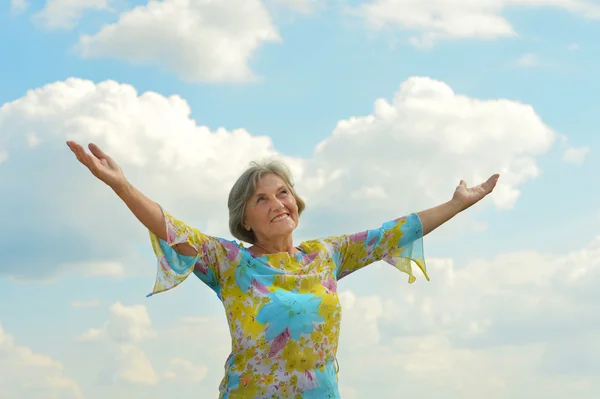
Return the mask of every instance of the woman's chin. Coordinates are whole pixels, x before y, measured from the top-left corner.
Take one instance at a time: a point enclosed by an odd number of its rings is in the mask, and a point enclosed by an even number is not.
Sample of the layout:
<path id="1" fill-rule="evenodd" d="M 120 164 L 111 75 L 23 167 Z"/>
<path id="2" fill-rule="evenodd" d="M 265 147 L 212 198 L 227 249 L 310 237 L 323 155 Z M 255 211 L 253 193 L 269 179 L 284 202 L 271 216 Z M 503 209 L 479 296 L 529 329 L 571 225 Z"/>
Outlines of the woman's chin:
<path id="1" fill-rule="evenodd" d="M 288 223 L 284 225 L 283 224 L 274 229 L 274 233 L 277 235 L 287 235 L 292 234 L 296 227 L 296 223 Z"/>

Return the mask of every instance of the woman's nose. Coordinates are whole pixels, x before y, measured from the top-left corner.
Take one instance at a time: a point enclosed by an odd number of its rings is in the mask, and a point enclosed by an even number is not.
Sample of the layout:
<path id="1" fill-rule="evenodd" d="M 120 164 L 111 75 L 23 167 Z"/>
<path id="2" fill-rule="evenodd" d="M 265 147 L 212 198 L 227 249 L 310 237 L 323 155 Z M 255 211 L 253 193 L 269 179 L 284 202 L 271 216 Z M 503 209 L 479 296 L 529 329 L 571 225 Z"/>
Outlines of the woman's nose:
<path id="1" fill-rule="evenodd" d="M 274 210 L 278 210 L 283 208 L 283 204 L 281 200 L 278 198 L 274 198 L 272 202 L 272 205 Z"/>

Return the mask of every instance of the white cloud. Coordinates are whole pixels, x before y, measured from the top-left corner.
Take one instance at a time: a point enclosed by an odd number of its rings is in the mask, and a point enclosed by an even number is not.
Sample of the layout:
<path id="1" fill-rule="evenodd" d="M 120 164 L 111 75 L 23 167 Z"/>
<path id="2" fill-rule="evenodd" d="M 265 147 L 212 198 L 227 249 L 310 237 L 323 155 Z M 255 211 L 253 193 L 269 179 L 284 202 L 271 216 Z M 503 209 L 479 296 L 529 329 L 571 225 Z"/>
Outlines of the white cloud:
<path id="1" fill-rule="evenodd" d="M 378 346 L 380 339 L 378 325 L 378 319 L 382 316 L 383 310 L 382 302 L 380 296 L 371 296 L 358 298 L 352 291 L 342 291 L 339 295 L 344 313 L 343 321 L 343 325 L 348 327 L 345 335 L 346 343 L 345 350 L 351 353 L 355 352 L 366 347 Z M 355 327 L 362 326 L 358 328 Z"/>
<path id="2" fill-rule="evenodd" d="M 584 163 L 590 150 L 590 148 L 586 146 L 581 147 L 570 147 L 566 149 L 563 156 L 563 160 L 566 162 L 580 165 Z"/>
<path id="3" fill-rule="evenodd" d="M 522 67 L 532 67 L 537 66 L 540 64 L 540 60 L 538 55 L 531 53 L 527 54 L 525 54 L 519 58 L 516 62 L 516 65 Z"/>
<path id="4" fill-rule="evenodd" d="M 341 291 L 344 312 L 340 345 L 340 382 L 350 384 L 357 397 L 370 396 L 393 399 L 400 386 L 405 396 L 460 398 L 507 398 L 536 396 L 555 399 L 567 397 L 595 398 L 600 390 L 597 377 L 600 367 L 595 360 L 600 356 L 600 348 L 596 338 L 600 332 L 600 324 L 596 316 L 599 310 L 597 287 L 600 282 L 600 236 L 583 248 L 566 254 L 540 253 L 529 251 L 507 253 L 491 259 L 474 260 L 459 268 L 449 259 L 429 259 L 431 283 L 398 287 L 397 272 L 388 268 L 378 271 L 377 296 L 367 296 Z"/>
<path id="5" fill-rule="evenodd" d="M 89 329 L 78 337 L 78 341 L 81 342 L 97 342 L 101 341 L 106 338 L 106 334 L 104 330 L 102 329 L 90 328 L 92 329 Z"/>
<path id="6" fill-rule="evenodd" d="M 196 365 L 190 361 L 179 357 L 171 359 L 170 364 L 170 370 L 164 373 L 165 378 L 172 379 L 177 379 L 179 378 L 192 381 L 202 381 L 205 377 L 207 373 L 207 367 L 200 365 L 201 366 Z"/>
<path id="7" fill-rule="evenodd" d="M 166 328 L 158 332 L 158 341 L 169 341 L 169 353 L 165 353 L 164 349 L 148 351 L 154 354 L 162 353 L 165 367 L 163 374 L 168 381 L 173 380 L 181 387 L 183 397 L 188 391 L 190 396 L 207 397 L 214 396 L 224 374 L 223 366 L 231 350 L 231 340 L 225 315 L 220 316 L 199 316 L 182 318 Z"/>
<path id="8" fill-rule="evenodd" d="M 117 366 L 117 370 L 113 374 L 115 382 L 120 380 L 135 384 L 143 384 L 154 385 L 158 383 L 159 377 L 155 371 L 146 353 L 140 348 L 134 345 L 123 344 L 118 347 L 118 353 L 116 362 Z"/>
<path id="9" fill-rule="evenodd" d="M 110 311 L 110 317 L 106 324 L 100 329 L 92 329 L 87 331 L 81 338 L 83 341 L 107 338 L 114 342 L 121 344 L 133 344 L 138 343 L 146 338 L 154 336 L 154 332 L 151 328 L 150 318 L 144 305 L 125 306 L 118 302 L 111 306 Z"/>
<path id="10" fill-rule="evenodd" d="M 303 14 L 308 14 L 315 10 L 319 6 L 324 2 L 321 0 L 268 0 L 273 4 L 286 7 L 296 12 Z"/>
<path id="11" fill-rule="evenodd" d="M 189 82 L 247 82 L 257 79 L 248 62 L 262 44 L 281 40 L 268 12 L 260 0 L 250 0 L 242 2 L 231 0 L 216 1 L 206 0 L 166 0 L 161 2 L 151 1 L 145 6 L 139 6 L 122 14 L 116 23 L 105 26 L 95 35 L 82 37 L 79 44 L 79 49 L 84 57 L 113 57 L 139 64 L 157 65 Z"/>
<path id="12" fill-rule="evenodd" d="M 342 382 L 339 386 L 340 395 L 345 399 L 357 399 L 358 397 L 356 393 L 356 390 Z"/>
<path id="13" fill-rule="evenodd" d="M 27 134 L 26 139 L 27 137 L 27 142 L 30 147 L 34 147 L 40 144 L 40 140 L 39 139 L 34 132 L 31 132 Z"/>
<path id="14" fill-rule="evenodd" d="M 463 0 L 441 1 L 399 0 L 373 0 L 353 10 L 364 17 L 369 27 L 376 30 L 391 28 L 398 28 L 415 34 L 409 39 L 414 45 L 427 47 L 442 39 L 461 39 L 468 38 L 491 39 L 516 36 L 517 32 L 503 14 L 506 9 L 520 7 L 549 7 L 562 9 L 589 18 L 600 19 L 600 6 L 593 1 L 579 0 L 507 0 L 491 1 Z"/>
<path id="15" fill-rule="evenodd" d="M 27 0 L 11 0 L 10 7 L 12 16 L 13 15 L 18 15 L 23 13 L 29 8 L 30 4 Z"/>
<path id="16" fill-rule="evenodd" d="M 33 352 L 30 348 L 16 344 L 14 338 L 6 333 L 0 325 L 0 397 L 8 399 L 19 399 L 23 398 L 34 399 L 58 398 L 56 399 L 82 398 L 79 385 L 72 379 L 65 376 L 62 364 L 47 356 Z"/>
<path id="17" fill-rule="evenodd" d="M 34 16 L 34 19 L 47 29 L 71 29 L 78 23 L 84 13 L 89 10 L 102 11 L 110 10 L 109 4 L 109 0 L 48 0 L 42 10 Z"/>
<path id="18" fill-rule="evenodd" d="M 124 307 L 115 303 L 107 322 L 102 328 L 88 330 L 83 336 L 89 341 L 79 339 L 77 351 L 81 354 L 74 360 L 86 358 L 86 373 L 81 377 L 90 382 L 95 375 L 103 390 L 90 389 L 90 398 L 114 397 L 119 398 L 131 397 L 138 394 L 148 398 L 159 398 L 172 395 L 175 388 L 179 397 L 197 396 L 204 397 L 213 397 L 223 376 L 223 365 L 230 352 L 231 344 L 225 317 L 189 317 L 175 320 L 160 328 L 151 330 L 153 339 L 134 339 L 115 341 L 107 331 L 108 327 L 116 319 L 126 319 L 131 325 L 133 313 L 143 314 L 146 320 L 147 312 L 143 306 Z M 124 308 L 129 315 L 124 314 L 122 308 L 117 316 L 113 310 L 117 307 Z M 143 325 L 144 330 L 148 328 L 145 321 L 141 324 L 139 320 L 133 324 Z M 160 310 L 160 318 L 165 320 L 164 310 Z"/>
<path id="19" fill-rule="evenodd" d="M 227 233 L 226 210 L 223 205 L 229 186 L 251 159 L 276 154 L 268 137 L 254 137 L 242 129 L 229 132 L 222 129 L 213 132 L 190 119 L 190 108 L 178 95 L 166 98 L 154 93 L 138 94 L 132 87 L 108 81 L 97 85 L 88 81 L 71 79 L 31 91 L 21 99 L 0 107 L 0 151 L 7 155 L 0 167 L 4 182 L 0 189 L 5 205 L 0 212 L 5 212 L 7 235 L 4 242 L 9 245 L 23 233 L 40 244 L 35 252 L 15 253 L 15 259 L 5 258 L 1 267 L 16 277 L 42 279 L 61 273 L 73 273 L 86 276 L 121 276 L 125 269 L 129 274 L 148 269 L 148 258 L 138 256 L 135 242 L 147 240 L 147 235 L 116 196 L 77 162 L 66 146 L 65 140 L 74 139 L 84 143 L 95 141 L 119 162 L 131 180 L 168 209 L 177 202 L 179 206 L 173 213 L 193 215 L 195 224 L 216 220 L 222 229 L 214 234 Z M 20 209 L 24 198 L 29 198 L 27 213 L 17 218 L 7 218 L 13 209 Z M 30 148 L 27 138 L 33 131 L 42 143 Z M 34 231 L 23 231 L 29 223 L 35 223 L 39 228 Z M 16 176 L 26 176 L 30 184 L 24 186 Z M 183 190 L 176 192 L 166 187 L 177 184 Z M 57 251 L 65 242 L 69 242 L 68 250 Z M 14 266 L 26 262 L 27 268 Z"/>
<path id="20" fill-rule="evenodd" d="M 242 129 L 211 131 L 191 120 L 189 105 L 179 96 L 164 97 L 152 92 L 138 94 L 133 87 L 108 81 L 97 84 L 79 79 L 70 79 L 30 91 L 25 97 L 0 107 L 0 150 L 8 155 L 0 167 L 0 176 L 5 183 L 0 188 L 0 196 L 7 199 L 2 209 L 7 246 L 23 235 L 43 244 L 35 251 L 4 259 L 0 270 L 21 279 L 55 276 L 59 273 L 75 273 L 86 276 L 121 276 L 147 270 L 149 257 L 136 256 L 140 244 L 148 240 L 144 230 L 115 195 L 77 162 L 64 143 L 69 138 L 83 143 L 96 142 L 122 166 L 127 176 L 140 190 L 188 223 L 217 236 L 228 236 L 226 199 L 230 186 L 250 161 L 278 154 L 269 138 L 254 136 Z M 486 204 L 506 209 L 513 206 L 519 195 L 519 187 L 540 173 L 535 159 L 552 145 L 555 135 L 540 119 L 531 106 L 503 99 L 479 100 L 456 94 L 445 83 L 425 78 L 411 78 L 404 82 L 391 101 L 376 99 L 373 114 L 341 120 L 330 137 L 320 144 L 311 158 L 282 157 L 292 166 L 301 193 L 307 197 L 310 211 L 301 223 L 300 235 L 320 235 L 360 228 L 449 199 L 460 179 L 476 185 L 496 171 L 502 174 L 499 185 Z M 18 218 L 8 217 L 11 209 L 19 209 L 24 198 L 29 198 L 28 212 Z M 33 148 L 27 142 L 32 131 L 41 143 Z M 55 250 L 69 241 L 69 251 Z M 35 222 L 38 227 L 34 232 L 26 227 Z M 21 180 L 13 179 L 17 170 Z M 25 262 L 29 267 L 14 267 Z M 19 184 L 25 178 L 30 185 Z M 377 198 L 365 203 L 364 198 Z"/>
<path id="21" fill-rule="evenodd" d="M 95 299 L 94 300 L 86 301 L 75 301 L 71 302 L 71 307 L 76 308 L 86 308 L 97 307 L 99 304 L 99 300 Z"/>
<path id="22" fill-rule="evenodd" d="M 109 261 L 107 262 L 99 261 L 101 262 L 87 261 L 82 263 L 66 263 L 62 265 L 62 269 L 66 272 L 80 275 L 84 277 L 122 277 L 126 274 L 124 265 L 120 262 Z"/>
<path id="23" fill-rule="evenodd" d="M 519 186 L 540 175 L 535 158 L 549 149 L 557 135 L 542 122 L 531 106 L 503 99 L 478 100 L 455 93 L 447 84 L 427 78 L 414 77 L 404 82 L 391 100 L 377 99 L 372 114 L 340 121 L 330 137 L 319 144 L 312 159 L 306 162 L 302 185 L 310 195 L 309 203 L 329 218 L 337 217 L 332 224 L 344 230 L 369 223 L 374 219 L 391 217 L 394 213 L 419 210 L 426 206 L 449 200 L 458 182 L 463 178 L 469 185 L 478 184 L 495 172 L 500 172 L 501 178 L 493 194 L 487 202 L 503 209 L 512 208 L 520 195 Z M 376 201 L 364 201 L 365 193 L 378 196 Z M 356 224 L 349 227 L 349 220 Z"/>
<path id="24" fill-rule="evenodd" d="M 159 375 L 155 371 L 146 353 L 139 345 L 145 339 L 156 336 L 155 332 L 151 327 L 151 322 L 146 307 L 142 305 L 125 306 L 118 302 L 111 306 L 109 320 L 100 328 L 93 328 L 86 331 L 78 338 L 78 342 L 84 342 L 100 344 L 106 346 L 106 352 L 111 354 L 108 360 L 104 360 L 104 367 L 100 372 L 99 378 L 102 383 L 110 385 L 122 382 L 153 385 L 159 382 Z"/>
<path id="25" fill-rule="evenodd" d="M 501 0 L 506 8 L 513 7 L 537 7 L 558 8 L 570 12 L 588 19 L 600 19 L 600 6 L 596 0 Z"/>

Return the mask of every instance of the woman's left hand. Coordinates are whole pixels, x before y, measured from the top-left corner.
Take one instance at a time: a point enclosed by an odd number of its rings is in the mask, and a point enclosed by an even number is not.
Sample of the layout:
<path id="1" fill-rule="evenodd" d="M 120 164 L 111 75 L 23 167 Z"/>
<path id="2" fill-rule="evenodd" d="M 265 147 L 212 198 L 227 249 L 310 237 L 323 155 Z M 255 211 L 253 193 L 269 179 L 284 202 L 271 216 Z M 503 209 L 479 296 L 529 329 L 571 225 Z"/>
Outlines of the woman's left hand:
<path id="1" fill-rule="evenodd" d="M 452 201 L 456 203 L 459 207 L 459 209 L 464 210 L 476 203 L 492 192 L 499 178 L 499 174 L 494 174 L 485 182 L 476 186 L 468 188 L 465 181 L 461 180 L 453 196 Z"/>

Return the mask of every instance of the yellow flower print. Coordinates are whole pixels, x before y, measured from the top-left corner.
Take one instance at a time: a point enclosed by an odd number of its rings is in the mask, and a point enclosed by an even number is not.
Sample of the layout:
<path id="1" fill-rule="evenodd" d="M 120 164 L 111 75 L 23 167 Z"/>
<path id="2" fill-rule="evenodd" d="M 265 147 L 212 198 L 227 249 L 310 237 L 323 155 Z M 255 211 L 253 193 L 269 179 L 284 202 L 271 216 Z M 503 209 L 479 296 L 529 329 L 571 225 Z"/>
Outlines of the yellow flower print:
<path id="1" fill-rule="evenodd" d="M 295 290 L 297 285 L 297 277 L 292 275 L 276 275 L 274 279 L 274 281 L 273 285 L 277 287 L 282 290 L 291 291 Z"/>
<path id="2" fill-rule="evenodd" d="M 296 341 L 292 340 L 287 343 L 287 344 L 282 353 L 282 357 L 286 362 L 286 371 L 290 373 L 296 371 L 304 374 L 308 370 L 313 370 L 319 358 L 318 354 L 315 352 L 313 348 L 307 347 L 300 347 Z"/>
<path id="3" fill-rule="evenodd" d="M 256 316 L 262 305 L 260 302 L 254 302 L 243 307 L 243 315 L 240 319 L 241 327 L 244 332 L 244 336 L 256 340 L 265 329 L 265 325 L 260 323 L 256 320 Z"/>
<path id="4" fill-rule="evenodd" d="M 275 380 L 275 376 L 272 374 L 263 374 L 262 377 L 261 383 L 267 386 L 269 386 L 273 384 Z"/>
<path id="5" fill-rule="evenodd" d="M 258 380 L 260 376 L 254 373 L 249 373 L 244 375 L 240 378 L 238 387 L 231 390 L 229 398 L 234 399 L 243 399 L 259 397 L 264 395 L 265 391 L 264 386 L 260 384 Z"/>

